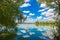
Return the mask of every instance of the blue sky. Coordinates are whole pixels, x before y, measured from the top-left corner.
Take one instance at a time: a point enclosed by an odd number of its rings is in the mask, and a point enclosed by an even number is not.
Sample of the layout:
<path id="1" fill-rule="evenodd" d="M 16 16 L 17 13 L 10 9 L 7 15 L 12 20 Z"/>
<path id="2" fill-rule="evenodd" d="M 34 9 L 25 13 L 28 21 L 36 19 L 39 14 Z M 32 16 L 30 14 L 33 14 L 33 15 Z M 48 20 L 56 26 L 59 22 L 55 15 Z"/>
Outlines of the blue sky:
<path id="1" fill-rule="evenodd" d="M 48 19 L 54 20 L 52 19 L 54 18 L 50 17 L 54 15 L 53 10 L 54 9 L 52 9 L 48 7 L 47 7 L 45 3 L 40 4 L 36 1 L 38 0 L 24 0 L 24 3 L 20 6 L 19 11 L 20 9 L 23 13 L 26 18 L 27 16 L 27 22 L 29 20 L 33 21 L 40 20 L 38 21 L 44 20 L 48 20 L 46 19 L 50 20 Z"/>

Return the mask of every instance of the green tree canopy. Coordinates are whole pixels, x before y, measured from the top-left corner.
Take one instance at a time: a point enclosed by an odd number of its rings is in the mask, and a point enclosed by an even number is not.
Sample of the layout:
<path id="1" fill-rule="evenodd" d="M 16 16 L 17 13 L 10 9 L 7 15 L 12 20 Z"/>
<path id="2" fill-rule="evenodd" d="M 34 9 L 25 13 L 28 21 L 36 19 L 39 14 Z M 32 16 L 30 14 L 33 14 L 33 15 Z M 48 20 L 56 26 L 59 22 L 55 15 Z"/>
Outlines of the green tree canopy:
<path id="1" fill-rule="evenodd" d="M 14 27 L 16 25 L 15 20 L 15 18 L 18 16 L 19 12 L 21 16 L 21 12 L 18 10 L 19 6 L 23 3 L 23 0 L 0 0 L 0 25 L 8 27 L 12 27 L 10 26 Z"/>

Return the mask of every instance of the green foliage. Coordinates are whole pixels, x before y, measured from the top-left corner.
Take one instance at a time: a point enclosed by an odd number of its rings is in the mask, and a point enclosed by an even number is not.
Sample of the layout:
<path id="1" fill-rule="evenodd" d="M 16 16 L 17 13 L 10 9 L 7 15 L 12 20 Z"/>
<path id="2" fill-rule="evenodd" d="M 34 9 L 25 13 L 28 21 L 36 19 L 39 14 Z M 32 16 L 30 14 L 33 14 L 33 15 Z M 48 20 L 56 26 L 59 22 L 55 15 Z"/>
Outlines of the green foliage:
<path id="1" fill-rule="evenodd" d="M 18 4 L 20 4 L 24 1 L 22 0 L 15 0 L 17 1 L 11 0 L 0 0 L 0 25 L 8 27 L 12 27 L 16 26 L 15 19 L 18 15 L 19 14 L 22 16 L 19 10 L 18 9 L 20 5 Z"/>
<path id="2" fill-rule="evenodd" d="M 11 34 L 7 33 L 3 33 L 1 34 L 0 35 L 0 40 L 14 40 L 14 39 L 16 35 L 17 34 Z"/>
<path id="3" fill-rule="evenodd" d="M 19 6 L 23 3 L 23 0 L 0 0 L 0 24 L 1 30 L 3 26 L 6 27 L 1 33 L 0 31 L 0 40 L 13 40 L 13 39 L 16 35 L 17 30 L 16 26 L 16 22 L 15 21 L 18 16 L 18 14 L 21 15 L 19 17 L 23 18 L 21 16 L 23 16 L 21 12 L 21 11 L 18 10 Z M 10 28 L 15 28 L 16 29 L 12 32 L 14 33 L 8 32 L 9 27 Z M 12 29 L 12 30 L 13 30 L 14 29 Z M 9 29 L 9 31 L 10 31 L 10 30 Z"/>
<path id="4" fill-rule="evenodd" d="M 37 26 L 39 26 L 39 22 L 37 20 L 34 24 Z"/>
<path id="5" fill-rule="evenodd" d="M 21 20 L 25 21 L 26 19 L 26 17 L 24 17 L 21 11 L 20 12 L 17 16 L 17 18 L 18 18 L 18 23 L 22 23 L 23 22 L 19 22 L 19 21 L 23 21 Z"/>
<path id="6" fill-rule="evenodd" d="M 58 32 L 60 35 L 60 21 L 59 19 L 57 23 L 56 21 L 56 25 L 58 26 Z"/>
<path id="7" fill-rule="evenodd" d="M 39 21 L 35 22 L 35 25 L 40 26 L 40 25 L 47 26 L 54 26 L 55 24 L 55 22 L 37 22 Z"/>
<path id="8" fill-rule="evenodd" d="M 53 8 L 55 8 L 55 11 L 58 12 L 60 12 L 59 9 L 60 11 L 59 7 L 60 9 L 60 0 L 38 0 L 38 3 L 42 4 L 40 3 L 46 3 L 48 7 Z M 59 14 L 60 14 L 60 13 L 57 13 Z M 52 3 L 53 3 L 53 4 L 52 5 Z"/>

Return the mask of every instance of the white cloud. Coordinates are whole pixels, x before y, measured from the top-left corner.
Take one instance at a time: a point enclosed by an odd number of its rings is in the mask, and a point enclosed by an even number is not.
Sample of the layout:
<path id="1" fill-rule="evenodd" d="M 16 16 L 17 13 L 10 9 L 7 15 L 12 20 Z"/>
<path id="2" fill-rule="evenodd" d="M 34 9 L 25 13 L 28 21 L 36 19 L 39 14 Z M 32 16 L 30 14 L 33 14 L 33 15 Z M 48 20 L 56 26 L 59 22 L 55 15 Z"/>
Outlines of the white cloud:
<path id="1" fill-rule="evenodd" d="M 38 20 L 42 19 L 42 16 L 38 16 L 37 19 Z"/>
<path id="2" fill-rule="evenodd" d="M 18 35 L 22 35 L 19 31 L 17 34 Z"/>
<path id="3" fill-rule="evenodd" d="M 23 13 L 29 13 L 31 11 L 23 11 Z"/>
<path id="4" fill-rule="evenodd" d="M 25 17 L 27 17 L 27 15 L 22 15 Z"/>
<path id="5" fill-rule="evenodd" d="M 55 15 L 51 15 L 54 13 L 50 14 L 45 15 L 48 17 L 43 19 L 45 21 L 55 21 L 54 16 L 55 18 Z"/>
<path id="6" fill-rule="evenodd" d="M 46 9 L 41 9 L 43 10 L 38 10 L 38 12 L 42 12 Z"/>
<path id="7" fill-rule="evenodd" d="M 47 40 L 47 38 L 43 36 L 39 36 L 39 38 L 43 38 L 43 39 Z"/>
<path id="8" fill-rule="evenodd" d="M 54 9 L 49 9 L 49 10 L 41 13 L 41 15 L 44 15 L 48 17 L 43 19 L 45 20 L 43 21 L 55 21 L 54 17 L 57 15 L 54 15 Z"/>
<path id="9" fill-rule="evenodd" d="M 31 36 L 28 35 L 24 35 L 23 38 L 27 38 Z"/>
<path id="10" fill-rule="evenodd" d="M 42 12 L 50 8 L 46 8 L 38 10 L 38 12 Z"/>
<path id="11" fill-rule="evenodd" d="M 21 30 L 22 33 L 26 33 L 26 30 Z"/>
<path id="12" fill-rule="evenodd" d="M 54 9 L 50 9 L 46 12 L 53 13 L 54 11 Z"/>
<path id="13" fill-rule="evenodd" d="M 33 16 L 36 14 L 31 13 L 28 15 Z"/>
<path id="14" fill-rule="evenodd" d="M 46 15 L 48 13 L 46 12 L 42 12 L 41 15 Z"/>
<path id="15" fill-rule="evenodd" d="M 54 21 L 56 20 L 51 17 L 47 17 L 47 18 L 42 19 L 45 21 Z"/>
<path id="16" fill-rule="evenodd" d="M 57 16 L 58 15 L 54 15 L 54 9 L 49 9 L 48 11 L 42 12 L 43 11 L 46 9 L 39 10 L 41 13 L 42 11 L 41 15 L 45 15 L 47 18 L 43 18 L 42 22 L 43 21 L 55 21 L 56 17 L 55 19 L 53 18 Z M 38 17 L 38 19 L 41 19 L 43 17 Z"/>
<path id="17" fill-rule="evenodd" d="M 33 23 L 37 20 L 29 17 L 23 22 L 28 23 Z"/>
<path id="18" fill-rule="evenodd" d="M 30 0 L 24 0 L 24 2 L 30 2 Z"/>
<path id="19" fill-rule="evenodd" d="M 42 14 L 41 15 L 52 16 L 54 15 L 54 9 L 49 9 L 48 11 L 42 12 Z"/>
<path id="20" fill-rule="evenodd" d="M 45 31 L 41 28 L 38 28 L 38 31 Z"/>
<path id="21" fill-rule="evenodd" d="M 46 3 L 41 3 L 40 7 L 46 8 L 44 7 L 46 7 Z"/>
<path id="22" fill-rule="evenodd" d="M 20 6 L 22 9 L 22 7 L 26 7 L 31 6 L 29 3 L 25 3 Z"/>
<path id="23" fill-rule="evenodd" d="M 42 12 L 41 16 L 42 15 L 44 15 L 48 17 L 49 15 L 49 17 L 54 16 L 54 13 Z"/>
<path id="24" fill-rule="evenodd" d="M 35 34 L 35 32 L 29 32 L 30 36 L 31 35 Z"/>
<path id="25" fill-rule="evenodd" d="M 28 19 L 30 16 L 27 16 Z"/>

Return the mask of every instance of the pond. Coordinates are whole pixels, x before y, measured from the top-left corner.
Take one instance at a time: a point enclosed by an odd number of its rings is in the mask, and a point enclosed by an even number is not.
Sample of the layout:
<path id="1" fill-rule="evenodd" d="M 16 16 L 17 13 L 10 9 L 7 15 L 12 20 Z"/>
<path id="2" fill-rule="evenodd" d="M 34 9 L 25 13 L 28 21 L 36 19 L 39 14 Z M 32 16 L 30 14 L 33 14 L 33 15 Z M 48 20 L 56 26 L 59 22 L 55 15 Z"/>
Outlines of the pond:
<path id="1" fill-rule="evenodd" d="M 15 40 L 52 40 L 54 36 L 53 35 L 53 27 L 49 26 L 37 26 L 33 24 L 18 24 L 17 26 L 18 30 L 17 34 L 15 38 Z"/>

